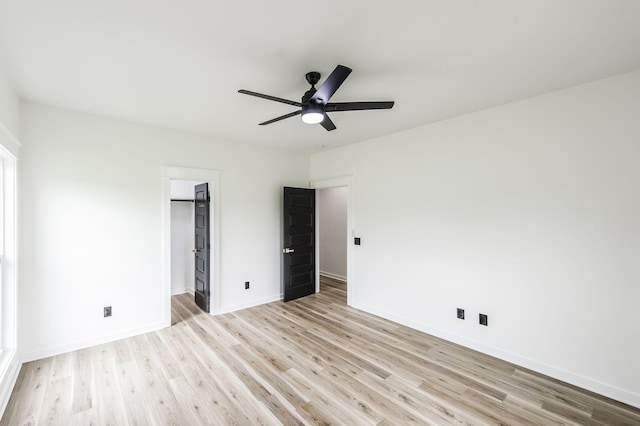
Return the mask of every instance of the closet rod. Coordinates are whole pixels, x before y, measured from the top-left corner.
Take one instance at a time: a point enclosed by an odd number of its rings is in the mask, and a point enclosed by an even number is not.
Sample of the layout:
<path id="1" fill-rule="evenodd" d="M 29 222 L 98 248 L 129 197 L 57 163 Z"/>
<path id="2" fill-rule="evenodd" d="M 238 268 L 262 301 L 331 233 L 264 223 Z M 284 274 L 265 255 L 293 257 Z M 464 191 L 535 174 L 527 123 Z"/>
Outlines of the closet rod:
<path id="1" fill-rule="evenodd" d="M 188 199 L 171 199 L 172 203 L 173 201 L 180 202 L 192 202 L 192 203 L 196 200 Z"/>

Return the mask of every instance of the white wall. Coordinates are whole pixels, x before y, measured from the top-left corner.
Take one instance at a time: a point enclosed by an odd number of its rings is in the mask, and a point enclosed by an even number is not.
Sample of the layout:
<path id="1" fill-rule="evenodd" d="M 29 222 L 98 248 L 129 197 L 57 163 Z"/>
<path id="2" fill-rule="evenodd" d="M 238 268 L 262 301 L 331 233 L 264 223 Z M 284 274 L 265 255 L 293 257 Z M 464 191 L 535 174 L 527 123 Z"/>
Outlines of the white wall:
<path id="1" fill-rule="evenodd" d="M 0 143 L 16 157 L 18 154 L 18 150 L 20 145 L 18 141 L 19 135 L 19 100 L 17 95 L 9 83 L 1 68 L 0 70 Z"/>
<path id="2" fill-rule="evenodd" d="M 171 199 L 182 200 L 194 200 L 195 196 L 194 191 L 194 187 L 202 182 L 191 181 L 187 180 L 171 180 L 170 183 Z"/>
<path id="3" fill-rule="evenodd" d="M 630 403 L 640 407 L 640 309 L 640 196 L 640 75 L 638 71 L 353 145 L 312 155 L 311 180 L 352 174 L 353 226 L 363 243 L 353 251 L 354 282 L 350 282 L 354 306 L 412 326 Z M 480 311 L 489 315 L 489 327 L 477 325 Z M 465 308 L 468 320 L 456 320 L 455 307 Z"/>
<path id="4" fill-rule="evenodd" d="M 307 156 L 285 151 L 221 141 L 206 137 L 32 104 L 24 104 L 21 112 L 22 140 L 20 179 L 20 233 L 19 346 L 28 360 L 160 327 L 162 318 L 162 193 L 163 189 L 162 164 L 220 171 L 220 251 L 221 309 L 226 310 L 280 298 L 280 236 L 282 185 L 307 186 L 309 165 Z M 103 319 L 101 308 L 113 305 L 113 318 Z M 244 290 L 244 281 L 251 281 L 251 290 Z"/>
<path id="5" fill-rule="evenodd" d="M 324 275 L 346 281 L 347 277 L 347 199 L 348 193 L 346 187 L 337 187 L 335 188 L 327 188 L 318 190 L 316 200 L 319 217 L 318 221 L 319 227 L 319 249 L 320 273 Z"/>

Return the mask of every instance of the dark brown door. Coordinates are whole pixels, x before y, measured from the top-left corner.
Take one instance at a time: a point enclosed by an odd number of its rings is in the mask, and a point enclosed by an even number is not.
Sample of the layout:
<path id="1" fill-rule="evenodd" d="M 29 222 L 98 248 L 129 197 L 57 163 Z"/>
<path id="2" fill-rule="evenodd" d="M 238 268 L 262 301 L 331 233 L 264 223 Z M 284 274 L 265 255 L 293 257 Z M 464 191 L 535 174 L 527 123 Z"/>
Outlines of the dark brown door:
<path id="1" fill-rule="evenodd" d="M 283 273 L 284 301 L 292 300 L 315 293 L 316 288 L 315 277 L 315 190 L 284 187 L 284 204 L 283 239 L 284 243 L 283 254 Z"/>
<path id="2" fill-rule="evenodd" d="M 195 186 L 195 286 L 195 302 L 204 312 L 209 312 L 210 304 L 210 246 L 209 215 L 209 197 L 208 184 L 204 183 Z"/>

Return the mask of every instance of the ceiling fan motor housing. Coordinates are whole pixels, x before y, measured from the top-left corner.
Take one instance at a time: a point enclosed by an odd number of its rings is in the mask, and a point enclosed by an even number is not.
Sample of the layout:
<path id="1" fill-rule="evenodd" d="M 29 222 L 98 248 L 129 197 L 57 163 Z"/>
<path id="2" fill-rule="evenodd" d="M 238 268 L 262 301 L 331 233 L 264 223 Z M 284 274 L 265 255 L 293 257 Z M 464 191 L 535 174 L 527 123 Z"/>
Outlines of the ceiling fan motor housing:
<path id="1" fill-rule="evenodd" d="M 303 115 L 309 113 L 319 113 L 323 114 L 324 113 L 324 109 L 322 104 L 316 104 L 310 103 L 312 104 L 306 104 L 302 106 L 302 113 Z"/>

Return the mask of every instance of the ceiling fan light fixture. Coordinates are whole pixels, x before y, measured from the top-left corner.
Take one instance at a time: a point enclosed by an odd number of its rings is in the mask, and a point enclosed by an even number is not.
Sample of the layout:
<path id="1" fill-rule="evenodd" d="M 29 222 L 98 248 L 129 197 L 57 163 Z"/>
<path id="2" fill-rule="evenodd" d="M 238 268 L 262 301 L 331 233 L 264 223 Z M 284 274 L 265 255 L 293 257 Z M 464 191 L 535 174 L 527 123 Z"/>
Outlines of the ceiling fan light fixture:
<path id="1" fill-rule="evenodd" d="M 323 121 L 324 117 L 324 113 L 313 112 L 309 112 L 302 115 L 302 120 L 307 124 L 317 124 Z"/>
<path id="2" fill-rule="evenodd" d="M 310 105 L 303 108 L 301 116 L 303 121 L 308 124 L 318 124 L 324 120 L 324 113 L 323 109 L 321 105 Z"/>

